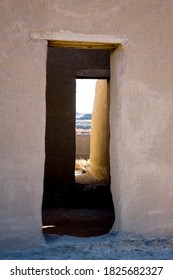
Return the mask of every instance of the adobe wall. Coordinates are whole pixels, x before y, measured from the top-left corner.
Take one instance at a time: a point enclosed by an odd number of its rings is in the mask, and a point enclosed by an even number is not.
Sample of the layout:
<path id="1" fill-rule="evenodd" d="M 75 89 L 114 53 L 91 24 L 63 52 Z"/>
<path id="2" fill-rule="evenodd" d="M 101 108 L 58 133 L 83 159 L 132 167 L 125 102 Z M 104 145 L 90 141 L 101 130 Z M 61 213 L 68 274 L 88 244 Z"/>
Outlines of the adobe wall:
<path id="1" fill-rule="evenodd" d="M 109 152 L 110 130 L 109 123 L 109 111 L 110 101 L 109 92 L 109 88 L 107 80 L 98 80 L 96 83 L 94 105 L 92 115 L 91 135 L 90 148 L 90 172 L 96 179 L 101 180 L 108 180 L 109 182 L 110 176 L 110 171 L 109 167 L 110 163 Z"/>
<path id="2" fill-rule="evenodd" d="M 76 159 L 81 159 L 79 158 L 85 159 L 89 159 L 90 157 L 90 135 L 88 135 L 76 134 Z"/>
<path id="3" fill-rule="evenodd" d="M 30 32 L 53 31 L 64 33 L 105 34 L 128 38 L 127 43 L 122 50 L 111 54 L 111 68 L 112 74 L 110 87 L 111 91 L 111 141 L 110 146 L 111 168 L 111 184 L 116 214 L 116 219 L 114 230 L 152 235 L 172 235 L 173 215 L 173 190 L 172 186 L 173 178 L 172 168 L 173 164 L 173 97 L 172 92 L 173 52 L 172 45 L 173 41 L 172 20 L 173 7 L 172 0 L 123 0 L 110 1 L 98 0 L 90 0 L 82 2 L 78 0 L 35 1 L 9 0 L 0 0 L 0 24 L 1 28 L 0 57 L 1 70 L 0 77 L 1 89 L 0 130 L 0 232 L 0 240 L 3 245 L 6 239 L 9 245 L 10 239 L 17 243 L 31 245 L 38 242 L 41 237 L 41 209 L 43 186 L 44 166 L 45 108 L 46 74 L 46 60 L 47 44 L 44 40 L 33 41 L 30 36 Z"/>
<path id="4" fill-rule="evenodd" d="M 122 51 L 112 54 L 111 61 L 112 73 L 115 73 L 115 82 L 111 84 L 111 175 L 112 189 L 114 200 L 116 219 L 114 230 L 150 235 L 172 235 L 173 231 L 173 203 L 172 205 L 173 191 L 172 185 L 173 179 L 173 112 L 172 77 L 173 65 L 172 60 L 173 50 L 171 46 L 173 41 L 173 37 L 171 13 L 173 8 L 172 1 L 139 1 L 132 1 L 133 5 L 125 5 L 123 11 L 121 20 L 127 24 L 124 31 L 128 38 L 128 44 Z"/>

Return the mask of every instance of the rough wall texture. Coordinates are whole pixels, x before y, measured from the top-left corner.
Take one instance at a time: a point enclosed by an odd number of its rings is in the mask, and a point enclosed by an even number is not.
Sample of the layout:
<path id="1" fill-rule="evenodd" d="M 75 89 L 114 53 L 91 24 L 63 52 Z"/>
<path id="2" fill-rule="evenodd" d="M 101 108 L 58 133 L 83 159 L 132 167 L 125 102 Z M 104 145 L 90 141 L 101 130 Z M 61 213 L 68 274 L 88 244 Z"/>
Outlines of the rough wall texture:
<path id="1" fill-rule="evenodd" d="M 11 238 L 11 231 L 16 241 L 18 235 L 20 240 L 26 236 L 26 228 L 29 228 L 28 235 L 32 235 L 32 240 L 37 240 L 41 235 L 41 205 L 43 184 L 44 160 L 45 110 L 46 58 L 46 41 L 32 41 L 29 34 L 33 31 L 49 31 L 94 34 L 108 34 L 120 37 L 127 36 L 128 42 L 122 50 L 111 55 L 111 152 L 111 172 L 112 190 L 116 214 L 115 230 L 128 231 L 145 234 L 172 234 L 173 228 L 173 190 L 172 186 L 173 178 L 173 106 L 172 83 L 173 59 L 173 24 L 172 17 L 173 9 L 172 0 L 109 0 L 90 0 L 82 2 L 78 0 L 33 0 L 29 1 L 15 0 L 0 0 L 0 24 L 1 28 L 0 49 L 1 78 L 0 143 L 0 177 L 0 240 Z"/>
<path id="2" fill-rule="evenodd" d="M 140 1 L 140 7 L 136 0 L 132 6 L 126 6 L 127 18 L 130 23 L 126 28 L 126 32 L 128 39 L 128 46 L 123 50 L 113 54 L 111 58 L 112 72 L 115 78 L 114 84 L 112 76 L 111 91 L 111 169 L 112 187 L 116 216 L 117 218 L 115 226 L 118 230 L 136 232 L 141 234 L 158 235 L 164 234 L 168 235 L 173 233 L 173 203 L 172 205 L 173 191 L 172 185 L 173 175 L 172 171 L 173 163 L 173 123 L 172 118 L 173 114 L 173 110 L 172 106 L 173 102 L 171 74 L 173 70 L 172 58 L 173 50 L 170 45 L 173 40 L 172 21 L 170 13 L 172 9 L 172 1 Z"/>
<path id="3" fill-rule="evenodd" d="M 76 159 L 81 159 L 79 158 L 88 159 L 90 158 L 90 135 L 84 135 L 76 134 Z"/>
<path id="4" fill-rule="evenodd" d="M 109 154 L 109 143 L 110 139 L 109 120 L 109 95 L 108 84 L 107 80 L 98 80 L 96 84 L 95 96 L 93 109 L 92 116 L 92 120 L 90 150 L 91 150 L 90 157 L 90 172 L 93 176 L 99 180 L 103 180 L 104 179 L 109 180 L 109 161 L 110 163 Z"/>

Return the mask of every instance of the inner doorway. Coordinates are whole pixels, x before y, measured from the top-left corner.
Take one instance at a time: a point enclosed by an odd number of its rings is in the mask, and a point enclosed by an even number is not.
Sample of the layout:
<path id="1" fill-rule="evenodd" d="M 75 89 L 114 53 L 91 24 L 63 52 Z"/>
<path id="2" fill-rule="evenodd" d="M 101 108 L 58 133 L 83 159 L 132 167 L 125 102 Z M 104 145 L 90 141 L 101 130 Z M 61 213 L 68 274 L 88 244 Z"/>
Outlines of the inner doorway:
<path id="1" fill-rule="evenodd" d="M 77 182 L 86 183 L 102 181 L 109 181 L 110 179 L 109 160 L 109 143 L 110 139 L 109 124 L 109 91 L 108 80 L 104 79 L 76 79 L 76 152 L 75 175 L 75 181 Z"/>
<path id="2" fill-rule="evenodd" d="M 111 229 L 114 221 L 114 212 L 112 198 L 110 190 L 110 181 L 104 183 L 100 181 L 93 185 L 83 184 L 77 184 L 75 181 L 74 169 L 75 165 L 75 110 L 76 78 L 101 78 L 108 79 L 110 67 L 110 50 L 91 50 L 85 49 L 59 48 L 48 46 L 47 67 L 46 109 L 46 133 L 45 150 L 46 154 L 44 184 L 44 189 L 42 213 L 43 221 L 43 232 L 47 233 L 66 234 L 78 236 L 94 236 L 106 233 Z"/>
<path id="3" fill-rule="evenodd" d="M 75 144 L 76 149 L 75 156 L 75 182 L 81 182 L 89 180 L 90 174 L 89 176 L 90 166 L 90 147 L 91 137 L 92 117 L 95 95 L 96 84 L 97 80 L 95 79 L 76 79 L 76 111 L 75 130 L 76 146 Z"/>

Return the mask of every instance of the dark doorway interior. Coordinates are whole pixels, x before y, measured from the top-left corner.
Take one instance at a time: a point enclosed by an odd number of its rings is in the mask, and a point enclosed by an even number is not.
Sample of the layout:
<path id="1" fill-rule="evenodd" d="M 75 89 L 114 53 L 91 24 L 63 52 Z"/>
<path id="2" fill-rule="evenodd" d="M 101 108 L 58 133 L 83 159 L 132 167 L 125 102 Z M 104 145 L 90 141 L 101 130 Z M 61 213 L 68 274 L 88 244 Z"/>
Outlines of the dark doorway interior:
<path id="1" fill-rule="evenodd" d="M 111 228 L 114 221 L 114 213 L 109 181 L 82 183 L 76 183 L 74 174 L 75 164 L 75 106 L 76 102 L 75 98 L 76 90 L 76 86 L 75 82 L 76 78 L 109 78 L 110 58 L 110 51 L 106 50 L 70 49 L 48 47 L 47 64 L 46 110 L 46 125 L 45 148 L 46 158 L 45 163 L 44 188 L 42 212 L 43 232 L 48 233 L 65 234 L 79 236 L 95 236 L 107 233 Z"/>

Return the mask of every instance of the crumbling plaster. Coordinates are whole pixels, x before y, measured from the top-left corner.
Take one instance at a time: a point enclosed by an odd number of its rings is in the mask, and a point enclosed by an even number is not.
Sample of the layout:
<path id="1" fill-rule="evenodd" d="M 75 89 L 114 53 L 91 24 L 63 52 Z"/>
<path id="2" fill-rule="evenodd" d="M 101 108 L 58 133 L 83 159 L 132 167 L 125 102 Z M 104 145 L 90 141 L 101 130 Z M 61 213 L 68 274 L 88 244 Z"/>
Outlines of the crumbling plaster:
<path id="1" fill-rule="evenodd" d="M 153 235 L 170 235 L 173 231 L 173 190 L 172 186 L 173 178 L 172 166 L 173 162 L 173 97 L 172 93 L 173 51 L 173 22 L 172 18 L 173 8 L 173 0 L 119 0 L 115 1 L 93 0 L 84 1 L 68 0 L 33 0 L 29 1 L 15 0 L 0 0 L 0 21 L 1 31 L 0 46 L 1 82 L 0 107 L 0 171 L 0 240 L 4 245 L 4 240 L 10 240 L 12 232 L 14 241 L 26 241 L 26 234 L 28 239 L 27 245 L 38 241 L 41 236 L 41 209 L 43 185 L 44 163 L 45 107 L 46 72 L 46 60 L 47 44 L 45 40 L 33 41 L 29 35 L 33 32 L 55 31 L 60 33 L 107 34 L 128 38 L 128 43 L 120 50 L 111 55 L 111 80 L 110 84 L 111 100 L 111 141 L 110 146 L 111 168 L 111 183 L 116 215 L 114 230 Z M 29 229 L 27 236 L 25 228 Z"/>

